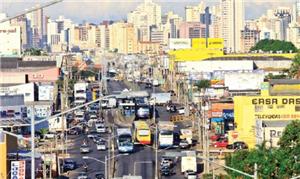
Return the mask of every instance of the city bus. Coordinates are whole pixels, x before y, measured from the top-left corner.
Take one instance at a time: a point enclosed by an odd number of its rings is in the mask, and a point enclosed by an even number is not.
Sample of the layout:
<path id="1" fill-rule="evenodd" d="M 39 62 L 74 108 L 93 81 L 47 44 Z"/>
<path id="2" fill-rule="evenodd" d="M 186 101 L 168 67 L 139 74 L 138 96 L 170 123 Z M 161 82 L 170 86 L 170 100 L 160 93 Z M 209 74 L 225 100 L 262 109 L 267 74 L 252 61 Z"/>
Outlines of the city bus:
<path id="1" fill-rule="evenodd" d="M 159 133 L 158 138 L 159 146 L 160 148 L 171 147 L 173 146 L 174 136 L 173 132 L 174 130 L 174 124 L 172 122 L 168 121 L 159 121 L 158 126 Z"/>
<path id="2" fill-rule="evenodd" d="M 134 148 L 132 141 L 132 132 L 130 128 L 118 128 L 117 131 L 117 143 L 118 151 L 121 153 L 128 153 L 133 152 Z"/>
<path id="3" fill-rule="evenodd" d="M 146 145 L 151 144 L 151 132 L 148 124 L 144 121 L 134 121 L 132 131 L 133 129 L 134 139 L 134 143 L 137 144 L 141 144 Z"/>

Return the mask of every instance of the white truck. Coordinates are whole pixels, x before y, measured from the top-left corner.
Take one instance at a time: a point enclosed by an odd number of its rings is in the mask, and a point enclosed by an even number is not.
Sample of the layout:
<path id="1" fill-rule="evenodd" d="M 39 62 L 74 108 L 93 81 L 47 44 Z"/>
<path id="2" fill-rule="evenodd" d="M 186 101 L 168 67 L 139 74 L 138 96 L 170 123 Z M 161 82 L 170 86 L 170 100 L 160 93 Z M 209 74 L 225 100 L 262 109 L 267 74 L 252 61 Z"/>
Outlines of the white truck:
<path id="1" fill-rule="evenodd" d="M 188 173 L 189 174 L 194 174 L 192 173 L 196 174 L 197 172 L 197 167 L 196 152 L 194 151 L 182 151 L 181 154 L 182 158 L 181 156 L 181 172 L 184 174 Z"/>
<path id="2" fill-rule="evenodd" d="M 152 93 L 151 95 L 151 99 L 153 99 L 149 102 L 152 104 L 154 104 L 155 101 L 155 104 L 160 105 L 166 104 L 170 102 L 171 100 L 171 94 L 169 93 Z"/>
<path id="3" fill-rule="evenodd" d="M 77 104 L 82 104 L 86 102 L 87 96 L 87 88 L 88 84 L 85 82 L 78 82 L 74 84 L 74 99 L 75 97 L 74 103 Z"/>
<path id="4" fill-rule="evenodd" d="M 168 121 L 159 121 L 158 126 L 159 133 L 158 137 L 159 141 L 159 146 L 160 148 L 169 147 L 173 146 L 174 136 L 174 124 L 172 122 Z"/>
<path id="5" fill-rule="evenodd" d="M 64 129 L 67 129 L 66 117 L 65 119 L 65 116 L 63 121 L 62 117 L 57 117 L 55 118 L 50 118 L 48 122 L 49 122 L 49 132 L 58 132 L 64 130 L 62 129 L 64 126 Z"/>

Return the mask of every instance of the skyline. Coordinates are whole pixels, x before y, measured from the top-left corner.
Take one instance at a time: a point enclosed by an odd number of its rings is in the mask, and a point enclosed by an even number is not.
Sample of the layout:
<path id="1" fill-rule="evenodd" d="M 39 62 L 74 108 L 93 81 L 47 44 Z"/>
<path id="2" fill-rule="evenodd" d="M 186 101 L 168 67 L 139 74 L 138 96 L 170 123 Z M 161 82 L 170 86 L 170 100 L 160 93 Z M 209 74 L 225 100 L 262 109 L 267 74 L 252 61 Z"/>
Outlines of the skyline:
<path id="1" fill-rule="evenodd" d="M 103 0 L 99 1 L 89 0 L 84 0 L 80 2 L 76 0 L 66 0 L 63 2 L 55 5 L 51 7 L 45 9 L 45 15 L 50 16 L 51 19 L 55 19 L 61 15 L 72 20 L 77 23 L 85 21 L 93 23 L 99 23 L 104 20 L 111 20 L 115 21 L 127 19 L 127 13 L 135 9 L 144 0 L 132 0 L 128 1 L 112 0 Z M 271 9 L 280 6 L 291 6 L 295 0 L 287 0 L 284 2 L 277 0 L 270 1 L 264 0 L 257 0 L 253 1 L 247 0 L 245 2 L 245 19 L 253 19 L 257 18 L 266 12 L 267 9 Z M 8 16 L 12 16 L 18 12 L 23 11 L 27 8 L 28 9 L 39 3 L 44 3 L 49 1 L 41 0 L 38 1 L 36 0 L 27 1 L 23 0 L 8 0 L 1 3 L 0 6 L 0 12 L 8 14 Z M 185 11 L 184 7 L 188 5 L 198 5 L 201 1 L 192 0 L 184 1 L 184 2 L 176 0 L 153 0 L 153 2 L 158 3 L 162 8 L 162 14 L 163 14 L 169 11 L 172 11 L 177 14 L 184 18 L 185 16 Z M 220 0 L 211 0 L 213 1 L 204 0 L 205 4 L 209 6 L 217 4 Z M 86 9 L 82 9 L 83 6 Z M 78 12 L 82 12 L 79 15 Z"/>

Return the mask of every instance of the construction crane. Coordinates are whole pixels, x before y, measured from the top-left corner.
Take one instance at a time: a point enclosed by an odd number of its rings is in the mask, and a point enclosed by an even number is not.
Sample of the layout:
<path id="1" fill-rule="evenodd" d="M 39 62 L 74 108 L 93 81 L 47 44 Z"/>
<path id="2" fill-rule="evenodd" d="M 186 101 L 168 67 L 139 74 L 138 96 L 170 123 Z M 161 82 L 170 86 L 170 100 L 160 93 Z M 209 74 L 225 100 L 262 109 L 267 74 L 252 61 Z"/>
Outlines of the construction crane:
<path id="1" fill-rule="evenodd" d="M 58 3 L 64 1 L 62 0 L 56 0 L 49 2 L 41 6 L 35 7 L 31 9 L 24 12 L 18 13 L 18 14 L 4 19 L 0 21 L 0 24 L 13 19 L 20 17 L 24 15 L 38 10 L 41 9 L 45 8 Z"/>

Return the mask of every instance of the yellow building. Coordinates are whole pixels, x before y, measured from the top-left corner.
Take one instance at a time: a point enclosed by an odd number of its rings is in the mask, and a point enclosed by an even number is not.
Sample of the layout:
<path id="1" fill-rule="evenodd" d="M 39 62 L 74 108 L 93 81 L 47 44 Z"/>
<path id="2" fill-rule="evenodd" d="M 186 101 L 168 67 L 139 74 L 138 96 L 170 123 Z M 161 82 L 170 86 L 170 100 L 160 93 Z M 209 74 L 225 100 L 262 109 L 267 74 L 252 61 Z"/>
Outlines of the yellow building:
<path id="1" fill-rule="evenodd" d="M 7 175 L 7 150 L 6 139 L 6 135 L 3 134 L 2 136 L 0 133 L 0 179 L 5 179 Z"/>
<path id="2" fill-rule="evenodd" d="M 136 53 L 137 51 L 137 37 L 134 29 L 133 24 L 122 22 L 116 22 L 118 23 L 113 23 L 113 24 L 109 26 L 110 32 L 110 48 L 111 50 L 116 49 L 118 49 L 118 52 L 127 54 L 130 53 Z"/>
<path id="3" fill-rule="evenodd" d="M 276 146 L 279 139 L 285 127 L 289 122 L 293 120 L 300 119 L 300 96 L 270 96 L 268 93 L 269 90 L 267 85 L 264 83 L 261 96 L 238 96 L 234 97 L 234 118 L 236 125 L 236 131 L 238 134 L 238 140 L 243 141 L 248 144 L 249 148 L 254 148 L 256 144 L 260 144 L 264 139 L 268 145 Z"/>
<path id="4" fill-rule="evenodd" d="M 221 38 L 208 38 L 208 46 L 206 49 L 206 39 L 204 38 L 193 38 L 192 41 L 192 48 L 190 49 L 183 49 L 171 50 L 167 53 L 171 56 L 175 57 L 172 59 L 176 62 L 195 61 L 200 61 L 205 60 L 211 58 L 221 58 L 225 57 L 227 58 L 234 57 L 232 58 L 239 57 L 250 57 L 248 56 L 255 57 L 279 57 L 292 58 L 296 55 L 294 53 L 282 54 L 252 54 L 254 53 L 248 54 L 230 54 L 226 55 L 223 51 L 224 47 L 224 40 Z"/>

